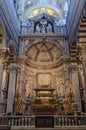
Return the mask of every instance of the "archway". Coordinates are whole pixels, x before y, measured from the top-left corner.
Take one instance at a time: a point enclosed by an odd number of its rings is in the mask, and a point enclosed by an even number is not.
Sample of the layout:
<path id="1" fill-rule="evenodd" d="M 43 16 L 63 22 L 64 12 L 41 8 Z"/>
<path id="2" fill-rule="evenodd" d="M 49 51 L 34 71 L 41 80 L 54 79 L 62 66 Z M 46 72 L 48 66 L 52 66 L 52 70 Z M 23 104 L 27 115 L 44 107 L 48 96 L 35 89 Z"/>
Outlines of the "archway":
<path id="1" fill-rule="evenodd" d="M 26 97 L 35 97 L 35 94 L 34 89 L 37 88 L 41 88 L 43 86 L 49 86 L 47 87 L 55 89 L 54 94 L 55 97 L 58 96 L 58 100 L 59 98 L 60 102 L 63 102 L 63 98 L 64 98 L 66 94 L 65 90 L 64 79 L 64 62 L 62 58 L 64 54 L 64 53 L 60 48 L 59 46 L 51 42 L 46 41 L 42 41 L 35 44 L 34 44 L 27 49 L 26 56 L 27 57 L 25 61 L 25 75 L 24 79 L 26 82 L 24 88 L 25 86 Z"/>

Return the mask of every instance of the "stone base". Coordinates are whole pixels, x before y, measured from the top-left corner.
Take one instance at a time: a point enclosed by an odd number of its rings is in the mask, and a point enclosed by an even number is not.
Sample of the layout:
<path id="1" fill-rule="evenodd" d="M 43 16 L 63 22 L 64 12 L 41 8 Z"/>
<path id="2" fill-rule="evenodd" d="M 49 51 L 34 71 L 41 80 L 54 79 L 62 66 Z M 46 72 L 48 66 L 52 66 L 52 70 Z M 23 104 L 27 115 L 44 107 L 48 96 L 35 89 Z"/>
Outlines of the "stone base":
<path id="1" fill-rule="evenodd" d="M 2 125 L 1 127 L 0 125 L 0 130 L 11 130 L 10 127 L 11 126 L 6 126 Z"/>
<path id="2" fill-rule="evenodd" d="M 38 128 L 54 128 L 54 116 L 36 116 L 35 119 L 35 127 Z"/>
<path id="3" fill-rule="evenodd" d="M 19 126 L 17 127 L 16 125 L 15 127 L 11 127 L 11 130 L 86 130 L 86 126 L 78 127 L 79 126 L 73 127 L 64 127 L 50 128 L 35 128 L 31 127 L 33 128 L 26 126 L 27 127 Z M 2 128 L 2 130 L 3 130 L 3 129 Z"/>

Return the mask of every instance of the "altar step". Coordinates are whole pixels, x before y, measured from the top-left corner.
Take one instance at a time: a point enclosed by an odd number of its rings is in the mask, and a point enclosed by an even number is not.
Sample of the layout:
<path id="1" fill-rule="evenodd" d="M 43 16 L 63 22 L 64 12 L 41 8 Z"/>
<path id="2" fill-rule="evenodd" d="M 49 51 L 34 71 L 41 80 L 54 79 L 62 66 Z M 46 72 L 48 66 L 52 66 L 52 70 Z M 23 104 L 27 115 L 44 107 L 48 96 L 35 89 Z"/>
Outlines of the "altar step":
<path id="1" fill-rule="evenodd" d="M 21 127 L 17 126 L 19 127 L 11 127 L 11 130 L 86 130 L 86 126 L 82 126 L 80 127 L 81 126 L 77 127 L 79 126 L 73 127 L 64 127 L 50 128 L 32 128 L 20 126 Z"/>
<path id="2" fill-rule="evenodd" d="M 37 116 L 38 115 L 34 116 L 36 115 L 30 116 L 18 116 L 12 115 L 14 116 L 2 116 L 0 119 L 0 130 L 86 130 L 86 115 L 69 116 L 65 115 L 59 116 L 55 115 L 57 116 L 50 116 L 52 115 L 44 116 L 45 115 Z"/>
<path id="3" fill-rule="evenodd" d="M 49 111 L 38 111 L 35 113 L 33 114 L 40 115 L 56 115 L 56 113 L 48 110 Z"/>
<path id="4" fill-rule="evenodd" d="M 0 126 L 0 130 L 86 130 L 86 126 L 72 126 L 74 127 L 68 126 L 63 126 L 65 127 L 61 126 L 63 127 L 50 128 L 34 128 L 33 126 L 33 128 L 26 126 L 10 126 L 12 127 L 8 126 Z"/>

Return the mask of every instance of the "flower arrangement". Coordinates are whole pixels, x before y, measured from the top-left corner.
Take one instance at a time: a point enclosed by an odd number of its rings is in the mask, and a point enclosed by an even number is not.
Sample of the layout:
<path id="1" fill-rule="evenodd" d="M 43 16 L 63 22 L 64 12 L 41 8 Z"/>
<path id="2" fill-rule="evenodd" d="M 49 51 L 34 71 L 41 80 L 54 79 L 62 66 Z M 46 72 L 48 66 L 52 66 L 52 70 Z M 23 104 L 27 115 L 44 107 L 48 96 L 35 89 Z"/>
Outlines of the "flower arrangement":
<path id="1" fill-rule="evenodd" d="M 49 99 L 49 104 L 56 104 L 56 99 L 52 98 L 53 99 Z"/>
<path id="2" fill-rule="evenodd" d="M 33 103 L 36 104 L 42 104 L 42 103 L 41 99 L 36 99 L 38 98 L 34 99 Z"/>

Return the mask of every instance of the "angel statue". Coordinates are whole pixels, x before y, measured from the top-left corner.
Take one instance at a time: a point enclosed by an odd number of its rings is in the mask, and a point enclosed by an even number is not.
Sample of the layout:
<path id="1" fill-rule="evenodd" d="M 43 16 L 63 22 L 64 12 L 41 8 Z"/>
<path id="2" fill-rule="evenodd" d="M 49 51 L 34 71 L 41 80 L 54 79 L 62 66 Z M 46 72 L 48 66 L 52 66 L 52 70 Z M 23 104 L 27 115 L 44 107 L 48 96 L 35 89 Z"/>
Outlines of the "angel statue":
<path id="1" fill-rule="evenodd" d="M 47 33 L 52 33 L 52 27 L 50 23 L 49 23 L 47 27 Z"/>
<path id="2" fill-rule="evenodd" d="M 39 24 L 37 24 L 36 27 L 35 33 L 40 33 L 41 30 Z"/>

